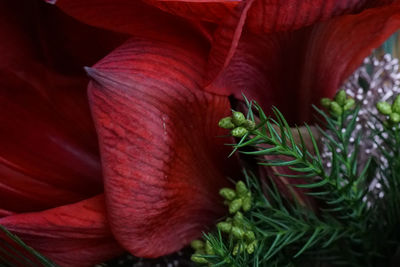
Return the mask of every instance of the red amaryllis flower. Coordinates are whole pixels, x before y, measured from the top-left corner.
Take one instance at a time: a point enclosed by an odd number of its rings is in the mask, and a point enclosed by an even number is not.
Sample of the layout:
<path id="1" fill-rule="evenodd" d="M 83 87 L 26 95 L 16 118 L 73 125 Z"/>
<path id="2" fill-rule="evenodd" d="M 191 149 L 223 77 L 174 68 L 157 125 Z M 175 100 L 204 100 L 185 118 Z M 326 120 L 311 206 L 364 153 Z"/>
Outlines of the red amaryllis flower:
<path id="1" fill-rule="evenodd" d="M 81 266 L 99 262 L 124 251 L 113 238 L 106 219 L 101 168 L 98 151 L 97 138 L 87 102 L 86 89 L 88 80 L 81 66 L 93 63 L 111 50 L 126 38 L 118 34 L 103 31 L 77 22 L 48 4 L 37 1 L 0 1 L 0 34 L 2 41 L 0 45 L 0 113 L 0 223 L 19 235 L 27 243 L 61 265 Z M 0 241 L 1 255 L 0 262 L 9 255 L 15 253 L 10 246 Z M 29 262 L 21 261 L 14 265 L 28 266 Z"/>
<path id="2" fill-rule="evenodd" d="M 10 41 L 1 44 L 1 106 L 7 108 L 0 115 L 2 121 L 1 172 L 1 224 L 17 234 L 30 245 L 62 265 L 88 265 L 120 253 L 122 248 L 138 256 L 155 257 L 176 251 L 196 237 L 222 213 L 217 191 L 227 183 L 227 176 L 235 177 L 234 166 L 224 158 L 229 154 L 222 144 L 229 140 L 216 137 L 224 132 L 217 128 L 218 119 L 227 115 L 230 108 L 227 96 L 232 94 L 238 98 L 242 92 L 266 106 L 275 104 L 293 121 L 309 120 L 308 105 L 324 95 L 332 95 L 344 80 L 374 48 L 387 38 L 400 24 L 400 4 L 396 1 L 337 1 L 333 0 L 305 1 L 205 1 L 59 0 L 55 4 L 67 14 L 82 22 L 102 29 L 91 28 L 63 16 L 53 8 L 40 6 L 39 10 L 23 5 L 1 1 L 4 14 L 1 32 Z M 126 39 L 117 32 L 132 36 L 125 43 L 86 71 L 91 78 L 88 103 L 82 90 L 85 82 L 79 69 L 106 55 L 110 48 Z M 96 138 L 87 108 L 89 102 L 100 146 L 102 173 L 98 159 Z"/>

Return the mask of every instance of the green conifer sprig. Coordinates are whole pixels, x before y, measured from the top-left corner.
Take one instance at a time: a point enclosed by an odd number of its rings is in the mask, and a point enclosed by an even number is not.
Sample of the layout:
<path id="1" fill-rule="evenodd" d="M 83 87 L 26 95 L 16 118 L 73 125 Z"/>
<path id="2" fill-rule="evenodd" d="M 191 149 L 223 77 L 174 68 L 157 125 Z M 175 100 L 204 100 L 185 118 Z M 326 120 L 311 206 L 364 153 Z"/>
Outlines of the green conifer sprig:
<path id="1" fill-rule="evenodd" d="M 290 173 L 277 173 L 278 176 L 302 179 L 306 179 L 306 183 L 295 184 L 296 187 L 313 190 L 309 194 L 324 201 L 327 205 L 325 210 L 335 214 L 338 218 L 345 219 L 363 216 L 366 206 L 362 200 L 367 192 L 366 184 L 374 170 L 369 161 L 361 171 L 358 167 L 358 147 L 361 135 L 357 139 L 354 145 L 349 142 L 355 128 L 359 107 L 352 109 L 348 108 L 339 113 L 329 115 L 316 107 L 314 107 L 325 121 L 326 131 L 319 128 L 322 134 L 326 136 L 328 142 L 327 146 L 332 155 L 330 172 L 328 173 L 322 160 L 317 142 L 309 126 L 305 125 L 314 150 L 310 152 L 304 141 L 305 137 L 296 129 L 301 142 L 297 142 L 293 132 L 282 114 L 277 108 L 273 108 L 275 118 L 268 118 L 258 104 L 254 102 L 248 105 L 249 111 L 254 108 L 259 115 L 261 121 L 251 133 L 247 139 L 241 139 L 238 144 L 233 147 L 240 150 L 250 145 L 256 150 L 242 153 L 261 156 L 259 163 L 266 166 L 287 167 Z M 267 160 L 265 156 L 279 156 L 271 160 Z M 337 94 L 344 98 L 341 92 Z M 343 201 L 347 205 L 342 205 Z"/>
<path id="2" fill-rule="evenodd" d="M 257 103 L 246 101 L 249 109 L 247 120 L 253 121 L 256 126 L 245 134 L 234 147 L 234 151 L 256 156 L 260 165 L 285 169 L 291 172 L 275 173 L 277 180 L 279 176 L 300 179 L 306 182 L 293 185 L 301 189 L 305 189 L 304 193 L 317 200 L 317 207 L 311 208 L 300 204 L 295 197 L 289 199 L 278 190 L 272 178 L 268 181 L 259 181 L 255 176 L 244 170 L 244 174 L 252 199 L 251 208 L 242 214 L 248 228 L 252 231 L 257 245 L 251 253 L 245 250 L 233 252 L 239 240 L 226 232 L 218 230 L 205 236 L 212 251 L 212 255 L 203 254 L 204 263 L 209 266 L 322 266 L 384 266 L 389 266 L 395 259 L 396 251 L 400 251 L 400 230 L 398 226 L 400 218 L 400 127 L 386 114 L 390 123 L 381 123 L 385 127 L 376 129 L 373 136 L 364 136 L 360 133 L 354 136 L 359 108 L 349 105 L 353 102 L 341 92 L 331 102 L 337 102 L 341 110 L 327 106 L 329 113 L 314 107 L 325 123 L 319 130 L 326 141 L 325 145 L 332 154 L 329 166 L 322 159 L 318 143 L 310 127 L 306 126 L 308 136 L 303 135 L 299 129 L 291 129 L 284 117 L 277 109 L 273 108 L 274 118 L 268 117 Z M 383 166 L 380 159 L 371 158 L 366 162 L 360 162 L 360 142 L 366 138 L 380 138 L 385 145 L 381 147 L 381 155 L 389 165 Z M 382 194 L 377 195 L 369 191 L 369 183 L 377 174 L 382 178 Z M 311 140 L 312 148 L 307 148 L 306 139 Z M 254 148 L 249 151 L 246 147 Z M 355 137 L 355 141 L 350 140 Z"/>

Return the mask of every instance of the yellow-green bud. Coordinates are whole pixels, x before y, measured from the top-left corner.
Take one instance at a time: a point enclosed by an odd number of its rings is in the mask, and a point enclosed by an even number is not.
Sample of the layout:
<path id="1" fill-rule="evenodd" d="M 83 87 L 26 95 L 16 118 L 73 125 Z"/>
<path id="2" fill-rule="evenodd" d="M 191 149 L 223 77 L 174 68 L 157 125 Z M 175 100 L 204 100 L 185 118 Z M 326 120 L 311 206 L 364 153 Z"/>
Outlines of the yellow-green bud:
<path id="1" fill-rule="evenodd" d="M 231 214 L 235 213 L 240 210 L 240 209 L 242 206 L 242 199 L 238 198 L 240 199 L 234 199 L 229 205 L 229 211 Z"/>
<path id="2" fill-rule="evenodd" d="M 390 122 L 395 123 L 399 123 L 400 121 L 400 114 L 396 113 L 391 113 L 389 116 L 389 118 Z"/>
<path id="3" fill-rule="evenodd" d="M 243 250 L 243 245 L 242 245 L 238 243 L 239 244 L 236 244 L 233 250 L 232 254 L 235 256 L 240 252 L 244 251 Z"/>
<path id="4" fill-rule="evenodd" d="M 255 240 L 255 235 L 253 231 L 247 231 L 245 234 L 245 238 L 249 241 L 251 241 Z"/>
<path id="5" fill-rule="evenodd" d="M 397 95 L 392 105 L 392 108 L 393 112 L 399 113 L 400 115 L 400 95 Z"/>
<path id="6" fill-rule="evenodd" d="M 232 224 L 228 222 L 220 222 L 217 224 L 217 228 L 222 232 L 228 233 L 231 232 L 232 226 Z"/>
<path id="7" fill-rule="evenodd" d="M 232 114 L 232 122 L 237 126 L 239 126 L 243 124 L 246 120 L 246 119 L 243 113 L 235 111 Z"/>
<path id="8" fill-rule="evenodd" d="M 244 217 L 242 213 L 239 210 L 235 215 L 233 219 L 235 225 L 241 225 L 243 221 Z"/>
<path id="9" fill-rule="evenodd" d="M 239 196 L 243 196 L 247 195 L 248 191 L 248 190 L 244 182 L 242 181 L 238 181 L 236 184 L 236 192 Z"/>
<path id="10" fill-rule="evenodd" d="M 232 135 L 235 137 L 241 138 L 242 137 L 248 133 L 248 130 L 246 128 L 242 127 L 237 127 L 231 131 Z"/>
<path id="11" fill-rule="evenodd" d="M 232 121 L 232 118 L 230 117 L 226 117 L 222 119 L 218 122 L 219 127 L 226 129 L 231 129 L 235 128 L 235 126 Z"/>
<path id="12" fill-rule="evenodd" d="M 205 250 L 206 254 L 210 255 L 214 255 L 215 254 L 210 242 L 207 240 L 205 246 Z"/>
<path id="13" fill-rule="evenodd" d="M 379 112 L 384 115 L 388 115 L 392 113 L 392 109 L 390 104 L 386 102 L 378 102 L 376 106 Z"/>
<path id="14" fill-rule="evenodd" d="M 236 194 L 234 190 L 229 188 L 222 188 L 219 192 L 219 193 L 224 199 L 229 200 L 233 200 L 236 196 Z"/>
<path id="15" fill-rule="evenodd" d="M 204 248 L 204 242 L 200 240 L 193 240 L 191 243 L 191 247 L 195 250 L 200 250 Z"/>
<path id="16" fill-rule="evenodd" d="M 248 254 L 252 254 L 254 252 L 257 245 L 257 241 L 255 239 L 254 241 L 247 245 L 246 250 Z"/>
<path id="17" fill-rule="evenodd" d="M 330 104 L 332 101 L 331 99 L 327 98 L 322 98 L 321 101 L 321 105 L 326 108 L 329 108 Z"/>
<path id="18" fill-rule="evenodd" d="M 333 101 L 332 101 L 330 105 L 330 111 L 335 115 L 339 116 L 343 113 L 343 109 L 342 108 L 337 102 Z"/>
<path id="19" fill-rule="evenodd" d="M 355 104 L 355 100 L 352 98 L 348 98 L 348 100 L 347 98 L 343 107 L 344 110 L 348 110 L 352 108 L 353 108 L 353 107 Z"/>
<path id="20" fill-rule="evenodd" d="M 251 204 L 252 200 L 250 194 L 249 195 L 249 196 L 244 197 L 243 200 L 242 207 L 243 211 L 247 212 L 248 211 L 251 209 Z"/>
<path id="21" fill-rule="evenodd" d="M 346 92 L 344 90 L 340 90 L 335 96 L 335 100 L 340 106 L 344 106 L 345 104 L 345 102 L 347 98 Z"/>
<path id="22" fill-rule="evenodd" d="M 194 262 L 201 264 L 207 264 L 208 262 L 205 258 L 198 254 L 194 254 L 191 256 L 191 260 Z"/>
<path id="23" fill-rule="evenodd" d="M 232 232 L 232 235 L 237 239 L 241 239 L 239 240 L 243 239 L 244 235 L 244 231 L 239 227 L 233 226 L 232 229 L 231 234 Z"/>
<path id="24" fill-rule="evenodd" d="M 256 125 L 254 121 L 250 120 L 246 120 L 243 124 L 242 126 L 248 130 L 250 131 L 254 130 Z"/>

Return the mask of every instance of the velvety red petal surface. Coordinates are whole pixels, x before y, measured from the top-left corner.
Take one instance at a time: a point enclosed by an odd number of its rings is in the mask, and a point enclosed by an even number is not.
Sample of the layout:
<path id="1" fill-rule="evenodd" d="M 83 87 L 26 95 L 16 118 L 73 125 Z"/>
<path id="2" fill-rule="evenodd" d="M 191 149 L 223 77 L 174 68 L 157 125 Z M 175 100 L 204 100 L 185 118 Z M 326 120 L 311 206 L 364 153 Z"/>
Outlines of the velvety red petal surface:
<path id="1" fill-rule="evenodd" d="M 0 44 L 0 124 L 0 210 L 0 217 L 16 212 L 37 211 L 75 202 L 102 192 L 101 170 L 97 144 L 97 138 L 89 109 L 86 92 L 88 80 L 83 70 L 84 64 L 92 64 L 125 38 L 119 35 L 90 27 L 77 22 L 60 11 L 55 7 L 38 0 L 34 1 L 28 0 L 12 1 L 0 0 L 0 35 L 5 37 Z"/>
<path id="2" fill-rule="evenodd" d="M 236 170 L 235 161 L 228 161 L 229 148 L 222 144 L 232 141 L 219 136 L 225 132 L 218 128 L 218 120 L 230 113 L 230 106 L 227 98 L 216 96 L 203 92 L 200 87 L 204 73 L 206 50 L 198 46 L 198 41 L 191 45 L 187 43 L 177 46 L 165 42 L 134 38 L 87 71 L 94 81 L 89 85 L 90 101 L 99 136 L 106 194 L 107 209 L 112 230 L 117 240 L 135 256 L 155 257 L 176 251 L 193 239 L 200 236 L 203 229 L 225 212 L 218 195 L 219 189 L 227 184 L 226 176 Z"/>
<path id="3" fill-rule="evenodd" d="M 57 206 L 62 204 L 75 202 L 102 191 L 101 171 L 96 144 L 96 136 L 91 125 L 86 122 L 89 118 L 84 116 L 87 108 L 85 92 L 79 89 L 85 87 L 86 79 L 70 79 L 48 71 L 39 65 L 31 65 L 33 73 L 23 73 L 7 71 L 0 71 L 0 101 L 1 105 L 0 122 L 0 180 L 0 207 L 11 211 L 20 212 L 38 210 Z M 57 104 L 61 104 L 74 118 L 65 115 Z M 46 88 L 57 90 L 57 94 L 46 94 Z"/>
<path id="4" fill-rule="evenodd" d="M 104 198 L 102 194 L 97 196 L 77 203 L 46 210 L 41 212 L 27 213 L 11 216 L 0 219 L 0 225 L 4 226 L 10 231 L 16 234 L 28 245 L 33 247 L 45 256 L 62 266 L 90 266 L 121 254 L 123 251 L 112 237 L 105 217 Z"/>
<path id="5" fill-rule="evenodd" d="M 371 53 L 372 49 L 378 46 L 400 26 L 399 16 L 400 8 L 398 3 L 390 5 L 366 10 L 356 15 L 346 15 L 296 31 L 261 35 L 255 35 L 246 30 L 242 35 L 239 43 L 230 63 L 222 70 L 221 75 L 206 89 L 214 92 L 228 95 L 233 93 L 239 98 L 243 92 L 249 99 L 255 99 L 266 109 L 275 104 L 291 122 L 301 122 L 310 119 L 311 115 L 310 103 L 317 103 L 322 96 L 332 96 L 345 79 L 361 64 L 363 59 Z"/>
<path id="6" fill-rule="evenodd" d="M 383 1 L 367 0 L 271 0 L 255 0 L 249 12 L 247 23 L 250 30 L 257 33 L 266 33 L 293 30 L 310 25 L 316 22 L 321 21 L 341 15 L 360 11 L 369 4 L 375 2 L 381 2 Z M 384 1 L 388 3 L 392 1 Z"/>
<path id="7" fill-rule="evenodd" d="M 195 20 L 201 20 L 213 22 L 217 23 L 229 16 L 231 16 L 235 7 L 239 3 L 243 0 L 175 0 L 171 1 L 167 0 L 144 0 L 145 2 L 155 6 L 167 12 Z"/>
<path id="8" fill-rule="evenodd" d="M 0 67 L 23 67 L 24 62 L 35 61 L 41 62 L 47 66 L 64 74 L 83 73 L 83 66 L 93 64 L 106 54 L 126 40 L 126 36 L 108 31 L 101 30 L 78 22 L 58 9 L 57 7 L 47 4 L 40 0 L 24 0 L 14 1 L 0 0 L 0 32 L 2 36 L 7 36 L 0 45 L 1 58 Z"/>
<path id="9" fill-rule="evenodd" d="M 139 0 L 87 0 L 83 1 L 79 0 L 58 0 L 55 5 L 69 15 L 81 21 L 90 25 L 118 32 L 131 34 L 135 36 L 150 37 L 154 39 L 165 40 L 165 39 L 174 40 L 180 36 L 185 32 L 189 34 L 194 31 L 196 31 L 196 27 L 192 26 L 187 20 L 162 11 Z"/>

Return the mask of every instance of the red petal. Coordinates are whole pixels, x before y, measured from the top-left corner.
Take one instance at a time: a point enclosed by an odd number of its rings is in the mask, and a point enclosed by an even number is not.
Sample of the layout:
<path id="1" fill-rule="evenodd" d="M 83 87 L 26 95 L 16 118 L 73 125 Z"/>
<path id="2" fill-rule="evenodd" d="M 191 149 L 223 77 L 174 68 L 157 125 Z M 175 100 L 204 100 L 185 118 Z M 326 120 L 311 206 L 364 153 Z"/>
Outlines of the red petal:
<path id="1" fill-rule="evenodd" d="M 355 13 L 368 8 L 387 5 L 394 0 L 375 1 L 369 0 L 322 0 L 310 1 L 288 0 L 283 1 L 257 0 L 249 0 L 242 4 L 237 6 L 234 12 L 235 15 L 223 21 L 220 27 L 216 30 L 214 40 L 213 49 L 210 56 L 209 65 L 210 65 L 207 79 L 209 83 L 219 75 L 224 68 L 226 68 L 236 51 L 239 40 L 244 30 L 244 26 L 253 33 L 261 34 L 294 30 L 344 14 Z M 274 46 L 275 40 L 269 40 L 270 46 Z"/>
<path id="2" fill-rule="evenodd" d="M 113 40 L 108 40 L 111 36 L 116 37 L 116 41 L 122 41 L 119 36 L 77 22 L 54 7 L 38 1 L 0 1 L 0 35 L 6 37 L 0 44 L 0 122 L 2 126 L 0 130 L 0 208 L 12 212 L 37 211 L 79 201 L 102 191 L 101 171 L 97 145 L 97 138 L 88 105 L 86 90 L 88 80 L 84 74 L 82 64 L 89 64 L 99 59 L 100 55 L 115 45 Z"/>
<path id="3" fill-rule="evenodd" d="M 304 0 L 256 0 L 249 12 L 247 24 L 251 31 L 259 33 L 268 33 L 273 32 L 293 30 L 310 25 L 316 22 L 321 21 L 341 15 L 360 11 L 364 7 L 370 3 L 378 2 L 374 0 L 314 0 L 310 1 Z"/>
<path id="4" fill-rule="evenodd" d="M 0 209 L 0 218 L 8 216 L 15 214 L 14 213 L 8 210 L 2 209 Z"/>
<path id="5" fill-rule="evenodd" d="M 7 36 L 0 45 L 1 58 L 0 67 L 22 67 L 25 61 L 39 61 L 60 71 L 69 74 L 78 72 L 83 73 L 83 66 L 94 63 L 128 38 L 126 36 L 95 28 L 78 22 L 60 11 L 57 7 L 46 4 L 39 0 L 25 1 L 0 1 L 0 32 L 1 36 Z"/>
<path id="6" fill-rule="evenodd" d="M 257 100 L 266 109 L 275 104 L 291 122 L 310 120 L 311 103 L 317 103 L 322 96 L 332 96 L 344 80 L 361 64 L 363 59 L 370 54 L 372 49 L 378 46 L 400 26 L 399 15 L 400 7 L 399 3 L 384 7 L 369 9 L 357 15 L 347 15 L 297 31 L 271 34 L 262 36 L 258 36 L 247 32 L 243 35 L 232 59 L 228 66 L 222 73 L 207 89 L 213 92 L 229 95 L 233 93 L 240 98 L 243 92 L 248 98 Z"/>
<path id="7" fill-rule="evenodd" d="M 130 34 L 136 36 L 149 37 L 161 40 L 169 39 L 174 40 L 183 33 L 190 34 L 196 31 L 187 21 L 162 11 L 156 8 L 146 4 L 138 0 L 88 0 L 83 1 L 79 0 L 60 0 L 55 3 L 59 8 L 71 16 L 90 25 L 118 32 Z"/>
<path id="8" fill-rule="evenodd" d="M 25 243 L 55 262 L 63 266 L 90 266 L 121 254 L 123 251 L 112 237 L 105 217 L 104 200 L 103 194 L 95 197 L 73 204 L 52 209 L 40 212 L 20 214 L 7 217 L 0 219 L 0 225 L 2 225 L 22 239 Z"/>
<path id="9" fill-rule="evenodd" d="M 161 9 L 167 12 L 195 20 L 202 20 L 212 22 L 219 22 L 223 19 L 231 15 L 236 5 L 243 0 L 175 0 L 171 1 L 167 0 L 163 1 L 157 0 L 144 0 L 144 1 Z"/>
<path id="10" fill-rule="evenodd" d="M 101 171 L 97 151 L 96 136 L 88 113 L 85 93 L 83 89 L 86 83 L 84 79 L 64 77 L 48 71 L 40 65 L 32 65 L 31 73 L 0 71 L 0 101 L 2 109 L 0 116 L 0 175 L 0 207 L 7 210 L 19 212 L 43 209 L 77 201 L 102 191 Z"/>
<path id="11" fill-rule="evenodd" d="M 124 247 L 137 256 L 155 257 L 176 251 L 196 237 L 224 211 L 217 193 L 227 182 L 226 176 L 237 168 L 226 160 L 229 150 L 222 144 L 232 141 L 217 136 L 224 134 L 217 126 L 218 120 L 229 113 L 230 106 L 227 98 L 215 96 L 202 92 L 200 86 L 205 64 L 206 50 L 185 43 L 183 48 L 166 43 L 141 39 L 132 39 L 97 64 L 94 69 L 88 69 L 88 73 L 95 81 L 90 84 L 89 91 L 92 109 L 99 135 L 106 191 L 106 197 L 111 227 L 116 238 Z"/>

